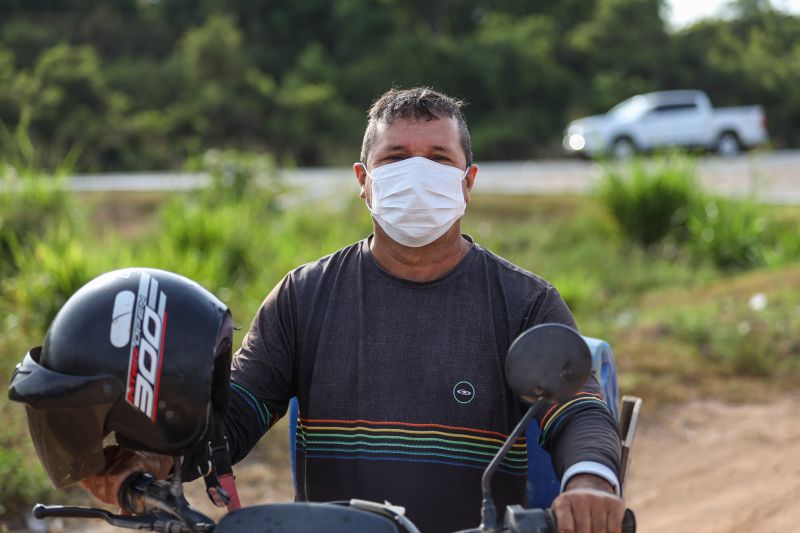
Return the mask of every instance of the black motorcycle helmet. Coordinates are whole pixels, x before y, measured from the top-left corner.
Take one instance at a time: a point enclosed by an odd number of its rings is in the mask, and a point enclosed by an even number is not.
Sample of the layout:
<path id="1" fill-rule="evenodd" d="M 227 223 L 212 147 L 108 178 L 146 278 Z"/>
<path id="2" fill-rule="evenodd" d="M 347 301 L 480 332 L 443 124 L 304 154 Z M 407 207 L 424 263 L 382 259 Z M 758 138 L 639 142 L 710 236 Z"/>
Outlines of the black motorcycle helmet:
<path id="1" fill-rule="evenodd" d="M 8 398 L 25 404 L 31 436 L 39 457 L 53 484 L 59 489 L 103 470 L 105 463 L 103 451 L 104 439 L 113 432 L 117 443 L 126 448 L 180 456 L 207 440 L 212 418 L 227 410 L 233 326 L 229 309 L 211 293 L 185 277 L 156 269 L 133 268 L 109 272 L 86 284 L 63 305 L 50 326 L 42 346 L 31 349 L 13 375 Z"/>

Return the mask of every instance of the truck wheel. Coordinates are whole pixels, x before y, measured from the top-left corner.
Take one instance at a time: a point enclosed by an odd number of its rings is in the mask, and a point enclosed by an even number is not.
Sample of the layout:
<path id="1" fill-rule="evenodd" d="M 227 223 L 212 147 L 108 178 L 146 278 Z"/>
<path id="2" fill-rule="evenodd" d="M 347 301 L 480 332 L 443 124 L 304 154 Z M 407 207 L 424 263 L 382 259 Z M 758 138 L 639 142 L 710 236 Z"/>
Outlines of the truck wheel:
<path id="1" fill-rule="evenodd" d="M 740 154 L 743 150 L 737 135 L 733 132 L 727 131 L 729 132 L 723 132 L 718 138 L 716 146 L 716 150 L 719 155 L 724 157 L 728 157 Z"/>
<path id="2" fill-rule="evenodd" d="M 621 160 L 626 160 L 631 158 L 636 152 L 636 146 L 630 138 L 626 137 L 619 137 L 612 143 L 611 153 L 614 159 Z"/>

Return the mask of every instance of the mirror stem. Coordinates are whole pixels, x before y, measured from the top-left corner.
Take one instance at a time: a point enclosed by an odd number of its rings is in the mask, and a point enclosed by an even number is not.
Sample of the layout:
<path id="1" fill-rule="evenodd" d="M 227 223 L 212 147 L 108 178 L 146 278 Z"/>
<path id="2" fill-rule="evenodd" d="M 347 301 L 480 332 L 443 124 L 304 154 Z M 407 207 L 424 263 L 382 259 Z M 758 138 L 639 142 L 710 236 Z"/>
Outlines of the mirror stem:
<path id="1" fill-rule="evenodd" d="M 494 474 L 501 462 L 515 442 L 525 431 L 534 413 L 542 400 L 540 397 L 528 410 L 524 415 L 511 434 L 489 464 L 482 477 L 482 491 L 483 495 L 481 515 L 482 519 L 480 531 L 484 533 L 488 533 L 499 532 L 501 524 L 499 523 L 496 509 L 491 494 L 491 480 Z"/>

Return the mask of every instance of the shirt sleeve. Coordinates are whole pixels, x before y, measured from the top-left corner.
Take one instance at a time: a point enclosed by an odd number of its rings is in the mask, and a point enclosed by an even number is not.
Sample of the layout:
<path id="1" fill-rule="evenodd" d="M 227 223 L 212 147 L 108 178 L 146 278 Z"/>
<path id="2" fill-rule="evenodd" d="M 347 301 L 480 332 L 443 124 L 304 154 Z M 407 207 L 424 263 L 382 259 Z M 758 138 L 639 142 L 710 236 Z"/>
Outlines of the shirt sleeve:
<path id="1" fill-rule="evenodd" d="M 289 401 L 294 394 L 293 366 L 295 345 L 293 301 L 291 279 L 288 275 L 267 296 L 255 316 L 239 350 L 234 355 L 232 364 L 228 410 L 223 421 L 224 430 L 232 463 L 237 463 L 245 457 L 267 430 L 285 414 Z M 195 451 L 186 455 L 181 466 L 183 480 L 190 481 L 195 480 L 206 467 L 200 463 L 204 453 Z"/>
<path id="2" fill-rule="evenodd" d="M 226 432 L 233 461 L 241 460 L 269 428 L 286 413 L 290 399 L 295 395 L 294 378 L 294 367 L 296 340 L 293 289 L 291 279 L 288 275 L 269 294 L 260 307 L 244 339 L 241 347 L 234 356 L 231 371 L 231 404 L 225 420 Z"/>
<path id="3" fill-rule="evenodd" d="M 550 454 L 555 473 L 562 482 L 562 489 L 571 476 L 581 473 L 590 473 L 605 478 L 619 493 L 620 443 L 617 425 L 603 398 L 599 383 L 591 374 L 582 390 L 570 399 L 560 403 L 544 406 L 535 414 L 540 430 L 539 444 Z M 546 293 L 534 306 L 528 318 L 527 328 L 544 323 L 560 323 L 576 328 L 574 319 L 569 309 L 555 288 L 549 286 Z"/>

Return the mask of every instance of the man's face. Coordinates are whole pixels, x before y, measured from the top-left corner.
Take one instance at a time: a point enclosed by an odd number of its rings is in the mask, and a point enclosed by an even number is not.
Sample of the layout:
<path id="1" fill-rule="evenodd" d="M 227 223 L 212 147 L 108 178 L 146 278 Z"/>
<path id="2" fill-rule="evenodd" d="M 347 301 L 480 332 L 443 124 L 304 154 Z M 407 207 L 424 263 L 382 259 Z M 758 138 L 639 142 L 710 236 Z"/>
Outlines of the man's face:
<path id="1" fill-rule="evenodd" d="M 366 170 L 371 171 L 381 166 L 413 157 L 424 157 L 436 162 L 463 170 L 467 168 L 466 155 L 461 145 L 458 124 L 455 118 L 448 117 L 432 120 L 397 120 L 390 124 L 378 122 L 375 141 L 369 153 L 366 165 L 359 163 L 354 164 L 354 171 L 361 187 L 360 197 L 366 199 L 371 206 L 371 179 Z M 469 201 L 469 194 L 478 168 L 473 164 L 463 183 L 465 201 Z"/>

